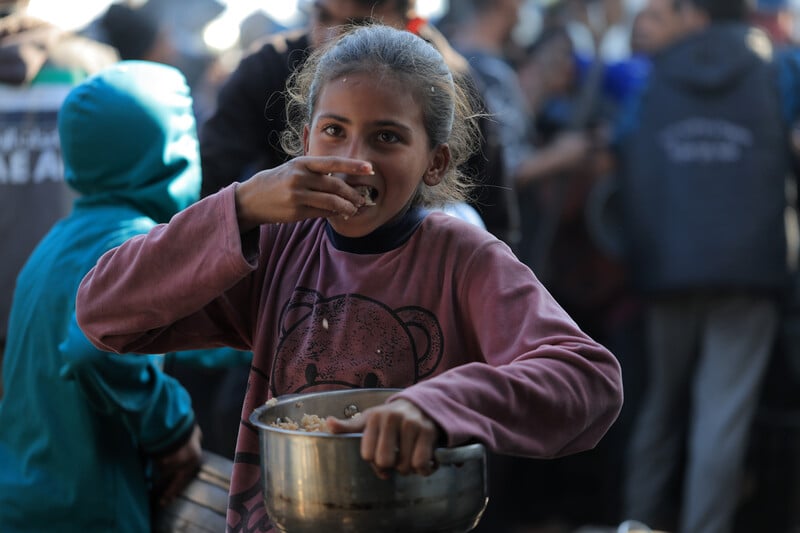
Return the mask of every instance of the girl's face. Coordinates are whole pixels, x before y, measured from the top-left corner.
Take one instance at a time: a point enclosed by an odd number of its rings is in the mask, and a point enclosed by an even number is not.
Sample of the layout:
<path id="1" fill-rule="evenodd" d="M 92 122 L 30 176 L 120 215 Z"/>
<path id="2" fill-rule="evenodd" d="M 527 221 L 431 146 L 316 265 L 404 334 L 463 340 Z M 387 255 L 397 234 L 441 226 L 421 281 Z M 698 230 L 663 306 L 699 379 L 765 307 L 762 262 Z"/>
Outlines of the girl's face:
<path id="1" fill-rule="evenodd" d="M 364 206 L 352 217 L 331 216 L 328 220 L 337 232 L 348 237 L 364 236 L 404 213 L 421 183 L 434 186 L 440 182 L 449 164 L 450 156 L 448 146 L 440 145 L 431 149 L 423 121 L 422 109 L 408 88 L 395 78 L 378 74 L 354 73 L 332 80 L 321 88 L 310 124 L 304 129 L 304 147 L 306 156 L 338 156 L 371 162 L 375 175 L 361 176 L 340 176 L 352 187 L 368 186 L 375 206 Z"/>

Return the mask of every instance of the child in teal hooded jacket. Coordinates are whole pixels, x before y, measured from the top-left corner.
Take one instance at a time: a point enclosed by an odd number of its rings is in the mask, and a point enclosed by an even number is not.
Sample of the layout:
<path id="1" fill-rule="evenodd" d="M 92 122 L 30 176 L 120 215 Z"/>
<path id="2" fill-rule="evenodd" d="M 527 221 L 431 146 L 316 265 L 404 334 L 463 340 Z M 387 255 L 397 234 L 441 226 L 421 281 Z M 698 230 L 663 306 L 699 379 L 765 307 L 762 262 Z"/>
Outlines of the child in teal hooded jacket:
<path id="1" fill-rule="evenodd" d="M 150 499 L 157 474 L 182 486 L 199 463 L 200 436 L 187 390 L 160 370 L 165 358 L 176 357 L 207 366 L 247 365 L 252 353 L 225 349 L 143 356 L 114 354 L 98 351 L 87 341 L 74 321 L 75 296 L 80 280 L 104 252 L 168 219 L 199 198 L 201 179 L 199 151 L 190 93 L 183 76 L 173 67 L 141 61 L 125 61 L 108 68 L 72 90 L 60 110 L 58 123 L 67 183 L 80 194 L 70 215 L 56 224 L 34 250 L 16 281 L 2 375 L 5 393 L 0 402 L 0 531 L 104 532 L 144 532 L 151 527 Z"/>

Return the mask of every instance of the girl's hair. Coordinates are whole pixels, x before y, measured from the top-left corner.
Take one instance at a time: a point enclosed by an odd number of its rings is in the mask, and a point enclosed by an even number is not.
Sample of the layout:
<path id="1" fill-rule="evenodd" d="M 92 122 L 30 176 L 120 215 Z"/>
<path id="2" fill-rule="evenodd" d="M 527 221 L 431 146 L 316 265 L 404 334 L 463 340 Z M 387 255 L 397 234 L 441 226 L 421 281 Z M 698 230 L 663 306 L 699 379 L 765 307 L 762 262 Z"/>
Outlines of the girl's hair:
<path id="1" fill-rule="evenodd" d="M 390 76 L 402 82 L 422 109 L 424 125 L 431 148 L 447 143 L 451 153 L 451 162 L 440 184 L 434 187 L 421 184 L 412 204 L 427 207 L 438 207 L 448 203 L 467 200 L 472 186 L 471 180 L 459 170 L 476 148 L 478 137 L 477 118 L 465 88 L 453 76 L 440 53 L 428 42 L 409 32 L 382 25 L 369 25 L 350 28 L 338 39 L 325 48 L 314 51 L 302 68 L 294 73 L 287 83 L 287 111 L 288 127 L 281 139 L 283 148 L 291 155 L 301 155 L 303 150 L 302 133 L 304 125 L 310 123 L 321 90 L 329 82 L 350 74 L 367 73 L 371 76 Z"/>

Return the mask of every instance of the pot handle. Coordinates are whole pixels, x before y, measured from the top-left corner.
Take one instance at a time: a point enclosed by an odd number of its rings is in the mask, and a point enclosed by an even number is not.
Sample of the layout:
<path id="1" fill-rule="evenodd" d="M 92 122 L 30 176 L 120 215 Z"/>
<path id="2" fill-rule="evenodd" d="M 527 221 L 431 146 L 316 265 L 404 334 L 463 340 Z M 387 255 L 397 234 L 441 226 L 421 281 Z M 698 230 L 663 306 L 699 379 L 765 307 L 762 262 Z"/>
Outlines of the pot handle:
<path id="1" fill-rule="evenodd" d="M 436 448 L 434 451 L 434 458 L 438 464 L 460 464 L 472 460 L 479 460 L 485 458 L 485 449 L 483 445 L 479 443 L 472 444 L 448 448 Z"/>

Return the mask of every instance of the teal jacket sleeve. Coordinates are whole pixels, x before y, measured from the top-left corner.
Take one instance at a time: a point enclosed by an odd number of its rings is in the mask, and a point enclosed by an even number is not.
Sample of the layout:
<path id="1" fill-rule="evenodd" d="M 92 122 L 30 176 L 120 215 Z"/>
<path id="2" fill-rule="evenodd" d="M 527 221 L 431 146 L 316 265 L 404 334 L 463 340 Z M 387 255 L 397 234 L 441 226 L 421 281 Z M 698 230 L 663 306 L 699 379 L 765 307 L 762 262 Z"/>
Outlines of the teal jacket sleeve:
<path id="1" fill-rule="evenodd" d="M 226 347 L 221 348 L 172 352 L 165 354 L 165 368 L 172 362 L 185 364 L 201 368 L 231 368 L 243 366 L 248 366 L 251 364 L 253 355 L 251 351 L 244 351 Z"/>
<path id="2" fill-rule="evenodd" d="M 61 369 L 62 378 L 76 380 L 91 406 L 103 415 L 120 417 L 143 452 L 149 455 L 159 455 L 170 451 L 183 444 L 191 433 L 195 422 L 190 395 L 178 381 L 161 371 L 158 356 L 147 356 L 131 354 L 117 354 L 100 351 L 93 346 L 83 334 L 73 316 L 66 339 L 59 347 L 64 363 Z"/>

